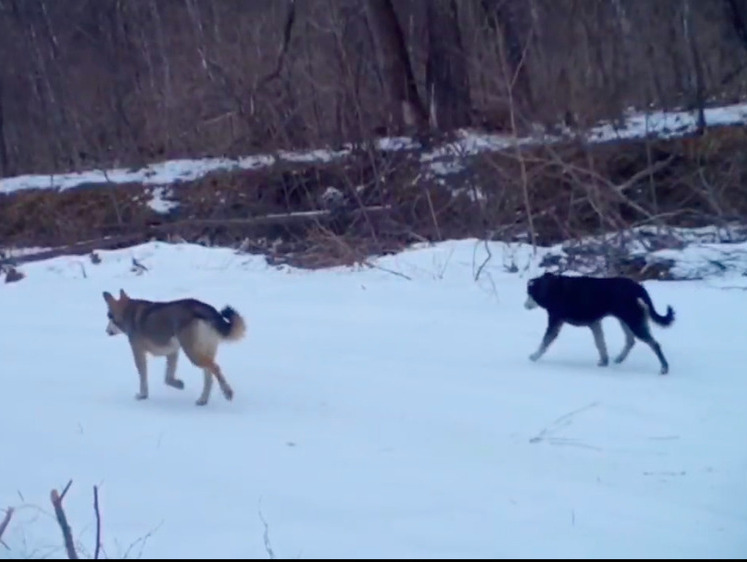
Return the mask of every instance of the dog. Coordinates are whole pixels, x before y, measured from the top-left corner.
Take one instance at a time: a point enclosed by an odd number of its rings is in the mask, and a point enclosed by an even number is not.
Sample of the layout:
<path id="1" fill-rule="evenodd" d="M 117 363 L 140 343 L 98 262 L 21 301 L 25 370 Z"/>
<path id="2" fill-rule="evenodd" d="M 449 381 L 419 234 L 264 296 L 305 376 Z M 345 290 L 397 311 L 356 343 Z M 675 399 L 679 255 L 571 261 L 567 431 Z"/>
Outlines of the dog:
<path id="1" fill-rule="evenodd" d="M 557 337 L 564 323 L 579 327 L 584 326 L 591 329 L 600 357 L 598 366 L 607 366 L 609 361 L 601 323 L 605 317 L 612 316 L 617 318 L 625 334 L 626 342 L 621 352 L 613 361 L 618 364 L 624 361 L 634 345 L 636 337 L 649 345 L 661 363 L 660 375 L 669 373 L 669 366 L 659 344 L 651 335 L 648 320 L 652 320 L 660 326 L 669 327 L 675 320 L 674 310 L 669 305 L 665 316 L 657 313 L 648 292 L 640 283 L 625 277 L 596 278 L 587 276 L 573 277 L 546 272 L 541 276 L 528 280 L 525 309 L 544 308 L 548 314 L 548 325 L 538 350 L 529 357 L 533 361 L 538 360 Z"/>
<path id="2" fill-rule="evenodd" d="M 220 311 L 210 305 L 195 299 L 187 299 L 159 302 L 130 298 L 121 288 L 119 299 L 115 299 L 109 292 L 102 292 L 108 309 L 106 333 L 111 336 L 124 333 L 128 337 L 139 376 L 139 391 L 134 398 L 141 400 L 148 399 L 147 362 L 146 353 L 156 356 L 166 356 L 165 384 L 177 389 L 184 389 L 184 382 L 175 376 L 179 352 L 181 348 L 192 364 L 202 369 L 204 378 L 202 393 L 196 402 L 199 407 L 208 404 L 214 376 L 228 401 L 233 399 L 233 391 L 215 360 L 219 344 L 225 341 L 234 342 L 244 338 L 247 326 L 241 315 L 228 305 Z"/>

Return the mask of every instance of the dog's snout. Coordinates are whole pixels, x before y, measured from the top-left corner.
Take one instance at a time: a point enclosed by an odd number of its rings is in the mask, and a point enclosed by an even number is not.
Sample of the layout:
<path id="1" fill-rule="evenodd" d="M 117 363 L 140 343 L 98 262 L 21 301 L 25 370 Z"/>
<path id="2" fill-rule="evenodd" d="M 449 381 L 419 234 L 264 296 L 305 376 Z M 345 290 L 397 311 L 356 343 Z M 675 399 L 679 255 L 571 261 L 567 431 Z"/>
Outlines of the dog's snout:
<path id="1" fill-rule="evenodd" d="M 110 320 L 105 330 L 108 335 L 113 336 L 118 334 L 121 333 L 121 329 L 115 324 L 113 320 L 110 319 Z"/>

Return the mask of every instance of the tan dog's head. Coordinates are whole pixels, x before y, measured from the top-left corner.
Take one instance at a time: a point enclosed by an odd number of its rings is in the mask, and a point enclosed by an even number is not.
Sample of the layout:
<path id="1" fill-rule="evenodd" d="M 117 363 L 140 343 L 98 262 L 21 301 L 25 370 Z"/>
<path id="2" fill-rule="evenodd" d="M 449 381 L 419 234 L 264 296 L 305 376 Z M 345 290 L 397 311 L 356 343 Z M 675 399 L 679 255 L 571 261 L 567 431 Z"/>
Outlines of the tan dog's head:
<path id="1" fill-rule="evenodd" d="M 121 326 L 123 321 L 125 308 L 129 300 L 128 295 L 120 288 L 120 296 L 119 300 L 115 299 L 109 292 L 103 292 L 103 297 L 106 302 L 108 310 L 107 315 L 109 321 L 106 329 L 106 333 L 111 336 L 123 333 Z"/>

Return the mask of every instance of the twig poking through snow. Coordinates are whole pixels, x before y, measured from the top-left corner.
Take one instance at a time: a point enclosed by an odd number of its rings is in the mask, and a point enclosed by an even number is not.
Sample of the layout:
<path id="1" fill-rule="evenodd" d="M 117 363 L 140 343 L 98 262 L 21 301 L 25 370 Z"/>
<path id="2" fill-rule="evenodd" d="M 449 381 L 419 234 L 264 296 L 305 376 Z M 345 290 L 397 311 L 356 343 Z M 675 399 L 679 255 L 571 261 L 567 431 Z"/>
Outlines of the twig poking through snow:
<path id="1" fill-rule="evenodd" d="M 2 538 L 3 534 L 8 526 L 14 511 L 12 507 L 8 507 L 6 510 L 5 515 L 0 523 L 0 542 L 2 542 Z"/>
<path id="2" fill-rule="evenodd" d="M 148 268 L 137 260 L 136 258 L 132 257 L 132 268 L 131 270 L 139 275 L 146 271 L 148 271 Z"/>
<path id="3" fill-rule="evenodd" d="M 373 263 L 367 260 L 362 263 L 367 266 L 374 269 L 378 269 L 385 272 L 401 277 L 407 280 L 412 281 L 411 277 L 403 273 L 393 270 L 384 267 Z"/>
<path id="4" fill-rule="evenodd" d="M 62 502 L 73 481 L 71 479 L 64 489 L 61 495 L 54 488 L 50 494 L 51 502 L 54 508 L 57 520 L 63 535 L 66 551 L 69 559 L 79 559 L 73 542 L 72 533 L 62 506 Z"/>
<path id="5" fill-rule="evenodd" d="M 559 429 L 567 426 L 571 423 L 573 418 L 580 413 L 587 410 L 598 406 L 599 402 L 593 402 L 585 406 L 563 415 L 558 418 L 549 426 L 542 429 L 538 435 L 529 440 L 530 443 L 537 443 L 543 441 L 549 435 Z"/>
<path id="6" fill-rule="evenodd" d="M 69 490 L 72 484 L 72 478 L 67 484 L 63 490 L 62 494 L 59 497 L 60 502 L 62 501 Z"/>
<path id="7" fill-rule="evenodd" d="M 140 545 L 140 549 L 137 554 L 137 559 L 142 559 L 143 551 L 148 540 L 160 527 L 164 523 L 161 521 L 156 527 L 143 536 L 134 541 L 128 546 L 123 555 L 122 558 L 125 559 L 129 558 L 130 553 L 134 548 L 135 546 Z"/>
<path id="8" fill-rule="evenodd" d="M 487 256 L 482 263 L 478 268 L 474 278 L 475 281 L 478 281 L 483 270 L 488 263 L 492 258 L 492 253 L 487 238 L 483 240 Z"/>
<path id="9" fill-rule="evenodd" d="M 101 521 L 99 505 L 98 498 L 98 488 L 95 484 L 93 488 L 94 500 L 94 508 L 96 520 L 96 541 L 94 559 L 98 559 L 99 557 L 101 545 Z"/>
<path id="10" fill-rule="evenodd" d="M 275 559 L 276 557 L 272 548 L 271 542 L 269 536 L 269 528 L 267 523 L 263 515 L 260 507 L 258 511 L 261 522 L 263 523 L 264 529 L 263 537 L 265 549 L 270 559 Z"/>

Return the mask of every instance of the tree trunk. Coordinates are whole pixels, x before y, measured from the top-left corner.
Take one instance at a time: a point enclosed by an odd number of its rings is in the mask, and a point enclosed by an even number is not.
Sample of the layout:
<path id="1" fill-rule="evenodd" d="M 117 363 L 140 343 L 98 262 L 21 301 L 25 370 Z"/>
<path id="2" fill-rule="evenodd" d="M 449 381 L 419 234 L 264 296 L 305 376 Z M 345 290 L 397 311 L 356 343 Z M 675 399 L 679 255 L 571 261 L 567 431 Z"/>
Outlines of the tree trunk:
<path id="1" fill-rule="evenodd" d="M 431 127 L 442 130 L 447 130 L 469 125 L 471 105 L 469 80 L 459 24 L 456 0 L 425 0 L 429 43 L 426 74 L 427 95 Z"/>
<path id="2" fill-rule="evenodd" d="M 698 113 L 698 131 L 702 133 L 706 126 L 704 113 L 705 105 L 705 87 L 703 74 L 702 61 L 697 43 L 696 32 L 692 15 L 690 0 L 683 0 L 683 24 L 684 36 L 689 48 L 690 54 L 691 69 L 690 76 L 690 87 L 694 97 L 694 103 Z"/>
<path id="3" fill-rule="evenodd" d="M 4 111 L 3 96 L 4 98 L 3 81 L 2 76 L 0 76 L 0 177 L 9 176 L 11 175 L 8 153 L 5 134 L 4 121 Z"/>
<path id="4" fill-rule="evenodd" d="M 367 12 L 380 56 L 390 104 L 389 115 L 390 126 L 400 130 L 404 127 L 410 130 L 424 128 L 427 123 L 426 111 L 418 93 L 402 30 L 400 26 L 391 0 L 366 0 Z"/>
<path id="5" fill-rule="evenodd" d="M 506 78 L 513 102 L 518 110 L 527 119 L 531 119 L 534 115 L 534 101 L 526 61 L 526 56 L 531 35 L 530 17 L 525 13 L 531 8 L 525 0 L 481 0 L 482 10 L 490 27 L 499 35 L 505 46 L 506 58 L 509 74 Z"/>
<path id="6" fill-rule="evenodd" d="M 730 12 L 731 25 L 732 25 L 736 33 L 743 48 L 747 49 L 747 0 L 725 0 Z"/>

